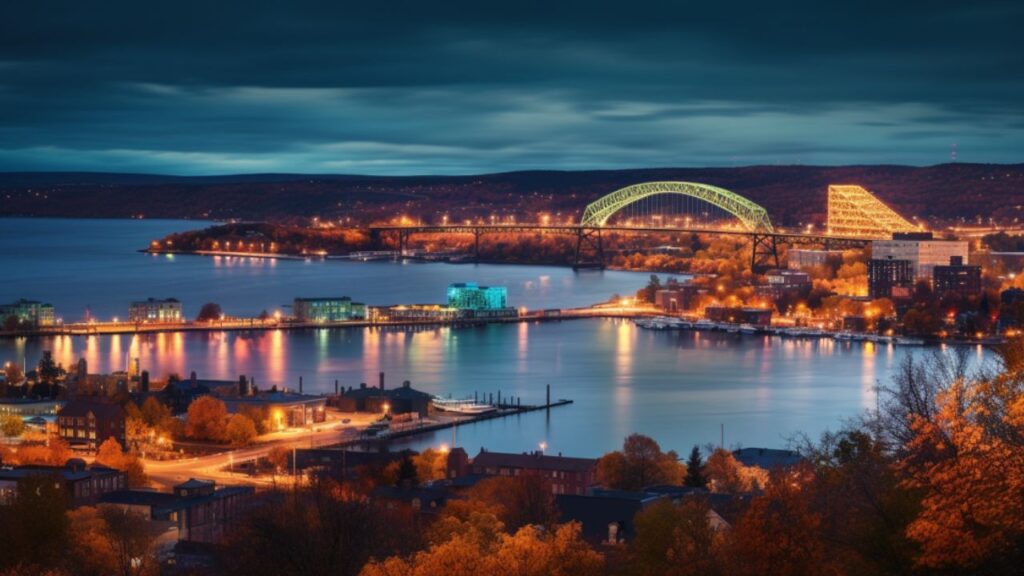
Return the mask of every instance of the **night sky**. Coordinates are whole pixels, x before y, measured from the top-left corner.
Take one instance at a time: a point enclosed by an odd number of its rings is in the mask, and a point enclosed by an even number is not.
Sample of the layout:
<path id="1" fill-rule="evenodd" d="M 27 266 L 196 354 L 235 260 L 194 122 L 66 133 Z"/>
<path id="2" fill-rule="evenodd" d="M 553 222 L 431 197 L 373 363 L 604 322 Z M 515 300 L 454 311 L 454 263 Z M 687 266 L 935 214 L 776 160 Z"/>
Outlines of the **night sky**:
<path id="1" fill-rule="evenodd" d="M 937 164 L 949 161 L 954 144 L 959 162 L 1021 162 L 1024 156 L 1024 2 L 769 2 L 763 1 L 649 2 L 461 1 L 268 2 L 6 1 L 0 11 L 0 171 L 67 170 L 202 174 L 268 172 L 395 174 L 458 174 L 518 170 L 774 164 Z"/>

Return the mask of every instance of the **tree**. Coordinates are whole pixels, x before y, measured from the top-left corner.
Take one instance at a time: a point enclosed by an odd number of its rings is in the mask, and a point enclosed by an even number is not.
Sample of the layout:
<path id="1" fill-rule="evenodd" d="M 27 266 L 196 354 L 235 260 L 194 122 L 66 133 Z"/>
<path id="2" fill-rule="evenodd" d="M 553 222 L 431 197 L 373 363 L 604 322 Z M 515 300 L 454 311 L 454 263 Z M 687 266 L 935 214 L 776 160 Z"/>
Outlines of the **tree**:
<path id="1" fill-rule="evenodd" d="M 152 556 L 150 547 L 154 539 L 148 519 L 140 513 L 108 505 L 101 505 L 99 509 L 100 515 L 105 524 L 107 535 L 113 550 L 118 573 L 124 576 L 140 575 L 149 572 L 154 565 L 155 560 Z"/>
<path id="2" fill-rule="evenodd" d="M 66 512 L 68 497 L 62 482 L 55 482 L 52 477 L 41 475 L 20 479 L 14 501 L 6 506 L 0 506 L 0 569 L 10 568 L 22 565 L 27 568 L 17 574 L 35 574 L 57 566 L 67 539 L 68 522 Z"/>
<path id="3" fill-rule="evenodd" d="M 268 463 L 274 468 L 275 472 L 286 470 L 290 459 L 290 451 L 285 446 L 274 446 L 269 452 L 267 456 Z"/>
<path id="4" fill-rule="evenodd" d="M 768 473 L 762 469 L 754 466 L 748 467 L 741 464 L 730 451 L 719 448 L 713 451 L 704 468 L 712 492 L 735 494 L 744 493 L 761 488 L 767 483 Z"/>
<path id="5" fill-rule="evenodd" d="M 550 482 L 540 475 L 528 474 L 514 477 L 493 477 L 482 480 L 468 492 L 469 498 L 481 502 L 495 510 L 498 518 L 510 531 L 515 531 L 525 526 L 532 525 L 550 527 L 556 524 L 559 516 Z"/>
<path id="6" fill-rule="evenodd" d="M 447 453 L 437 450 L 428 447 L 419 454 L 413 456 L 413 461 L 416 467 L 416 475 L 422 481 L 436 480 L 445 478 L 447 467 Z"/>
<path id="7" fill-rule="evenodd" d="M 53 358 L 51 351 L 44 351 L 41 359 L 37 367 L 37 374 L 41 384 L 45 384 L 49 386 L 54 384 L 58 378 L 62 375 L 63 371 L 56 363 Z"/>
<path id="8" fill-rule="evenodd" d="M 5 364 L 4 371 L 5 381 L 8 386 L 12 386 L 22 381 L 24 377 L 21 367 L 17 363 L 9 362 Z"/>
<path id="9" fill-rule="evenodd" d="M 201 396 L 190 404 L 187 411 L 185 432 L 188 437 L 200 440 L 219 442 L 225 440 L 227 412 L 224 402 L 212 396 Z"/>
<path id="10" fill-rule="evenodd" d="M 726 556 L 729 560 L 727 573 L 739 575 L 816 576 L 834 575 L 839 572 L 828 552 L 822 533 L 822 517 L 812 508 L 815 497 L 813 486 L 805 472 L 793 475 L 782 472 L 774 481 L 770 482 L 764 494 L 753 498 L 749 506 L 733 527 Z"/>
<path id="11" fill-rule="evenodd" d="M 598 481 L 609 488 L 638 491 L 648 486 L 659 484 L 680 484 L 686 470 L 678 461 L 678 457 L 673 450 L 663 454 L 658 443 L 649 437 L 638 434 L 633 434 L 625 439 L 622 451 L 611 452 L 599 459 L 597 467 Z"/>
<path id="12" fill-rule="evenodd" d="M 0 419 L 0 432 L 2 432 L 5 437 L 18 437 L 23 433 L 25 428 L 23 420 L 18 416 L 13 414 L 9 414 Z"/>
<path id="13" fill-rule="evenodd" d="M 221 306 L 216 303 L 207 303 L 202 306 L 198 315 L 196 320 L 200 322 L 218 320 L 223 317 L 223 312 Z"/>
<path id="14" fill-rule="evenodd" d="M 481 574 L 500 576 L 530 576 L 599 574 L 603 567 L 602 556 L 591 548 L 582 538 L 579 524 L 571 523 L 558 526 L 552 531 L 545 531 L 532 526 L 524 527 L 512 535 L 503 534 L 491 545 L 481 546 L 479 542 L 462 536 L 456 536 L 445 542 L 434 545 L 408 559 L 394 557 L 378 562 L 371 562 L 362 572 L 362 576 L 431 576 L 436 575 L 467 576 Z"/>
<path id="15" fill-rule="evenodd" d="M 120 443 L 114 437 L 110 437 L 97 448 L 96 462 L 105 466 L 126 472 L 129 487 L 140 487 L 146 485 L 148 481 L 143 464 L 136 455 L 124 452 Z"/>
<path id="16" fill-rule="evenodd" d="M 1024 340 L 1018 338 L 1011 341 L 1001 353 L 1002 371 L 992 374 L 981 374 L 976 378 L 958 378 L 935 395 L 934 411 L 929 416 L 915 415 L 910 418 L 911 439 L 905 447 L 899 465 L 908 487 L 922 493 L 921 511 L 907 529 L 907 534 L 921 546 L 918 564 L 929 569 L 949 568 L 957 572 L 988 573 L 1010 573 L 1024 561 L 1024 459 L 1024 365 Z"/>
<path id="17" fill-rule="evenodd" d="M 69 564 L 75 567 L 76 574 L 83 576 L 104 576 L 117 573 L 118 567 L 116 554 L 107 533 L 107 525 L 96 507 L 83 506 L 68 512 L 69 527 L 68 558 Z"/>
<path id="18" fill-rule="evenodd" d="M 704 488 L 707 484 L 707 479 L 703 473 L 703 469 L 704 465 L 701 452 L 698 446 L 694 446 L 691 451 L 686 463 L 686 468 L 687 472 L 683 483 L 687 486 L 698 488 Z"/>
<path id="19" fill-rule="evenodd" d="M 630 544 L 630 555 L 638 575 L 648 576 L 710 576 L 723 573 L 718 555 L 722 539 L 716 532 L 709 519 L 710 510 L 706 503 L 696 498 L 688 498 L 679 505 L 664 500 L 647 507 L 637 514 L 634 521 L 636 536 Z"/>
<path id="20" fill-rule="evenodd" d="M 257 436 L 257 430 L 253 421 L 248 417 L 240 413 L 236 413 L 230 417 L 225 432 L 225 437 L 232 445 L 239 446 L 245 446 L 251 443 Z"/>

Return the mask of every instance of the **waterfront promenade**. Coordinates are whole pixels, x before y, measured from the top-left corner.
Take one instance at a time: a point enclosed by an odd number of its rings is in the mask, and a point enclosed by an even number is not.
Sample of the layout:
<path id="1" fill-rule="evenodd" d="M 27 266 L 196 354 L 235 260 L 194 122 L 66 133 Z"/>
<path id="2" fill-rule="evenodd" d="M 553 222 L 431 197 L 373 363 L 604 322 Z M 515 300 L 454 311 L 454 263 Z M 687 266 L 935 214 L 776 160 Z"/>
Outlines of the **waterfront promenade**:
<path id="1" fill-rule="evenodd" d="M 142 323 L 118 321 L 69 323 L 18 331 L 0 331 L 0 338 L 134 334 L 148 334 L 182 332 L 266 331 L 271 330 L 299 330 L 332 328 L 469 326 L 491 324 L 565 320 L 591 318 L 634 318 L 657 315 L 660 311 L 649 307 L 591 307 L 566 309 L 532 311 L 509 317 L 400 320 L 354 320 L 330 322 L 302 322 L 288 319 L 232 318 L 209 321 L 189 321 L 169 323 Z"/>

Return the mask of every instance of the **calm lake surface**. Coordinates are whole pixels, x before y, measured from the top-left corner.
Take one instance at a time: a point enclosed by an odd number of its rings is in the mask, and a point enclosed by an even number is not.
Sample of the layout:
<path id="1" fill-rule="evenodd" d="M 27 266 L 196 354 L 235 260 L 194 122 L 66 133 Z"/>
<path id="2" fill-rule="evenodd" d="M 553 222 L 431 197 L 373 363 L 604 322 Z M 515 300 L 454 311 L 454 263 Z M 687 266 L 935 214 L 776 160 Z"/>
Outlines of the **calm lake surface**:
<path id="1" fill-rule="evenodd" d="M 546 441 L 549 452 L 595 457 L 618 446 L 628 433 L 643 432 L 681 453 L 694 444 L 717 443 L 724 424 L 726 445 L 782 447 L 793 432 L 819 433 L 875 405 L 875 386 L 889 381 L 892 368 L 915 350 L 888 345 L 810 341 L 710 333 L 645 331 L 624 320 L 577 320 L 551 323 L 517 324 L 408 332 L 354 329 L 253 333 L 205 333 L 0 340 L 0 360 L 36 362 L 45 349 L 66 366 L 85 356 L 92 373 L 124 368 L 127 358 L 135 357 L 156 377 L 195 371 L 204 378 L 235 379 L 240 373 L 256 377 L 257 386 L 295 386 L 302 375 L 306 391 L 332 391 L 336 379 L 345 387 L 376 382 L 378 371 L 385 371 L 389 387 L 409 379 L 415 387 L 436 394 L 459 396 L 495 393 L 521 397 L 524 403 L 542 403 L 546 384 L 551 384 L 553 397 L 575 400 L 570 406 L 477 424 L 415 440 L 413 448 L 456 442 L 472 454 L 483 448 L 524 452 Z M 135 252 L 150 240 L 170 232 L 205 225 L 197 222 L 0 219 L 0 263 L 8 278 L 0 284 L 0 302 L 23 297 L 50 301 L 67 321 L 83 315 L 87 305 L 98 318 L 126 314 L 128 301 L 149 296 L 178 297 L 192 316 L 205 301 L 220 302 L 229 314 L 249 314 L 282 307 L 297 295 L 349 295 L 372 304 L 441 301 L 447 283 L 465 281 L 508 286 L 510 304 L 531 308 L 580 306 L 603 300 L 613 293 L 633 293 L 648 275 L 622 272 L 582 273 L 555 267 L 238 260 L 187 256 L 151 256 Z M 981 361 L 987 354 L 978 347 L 973 352 Z"/>

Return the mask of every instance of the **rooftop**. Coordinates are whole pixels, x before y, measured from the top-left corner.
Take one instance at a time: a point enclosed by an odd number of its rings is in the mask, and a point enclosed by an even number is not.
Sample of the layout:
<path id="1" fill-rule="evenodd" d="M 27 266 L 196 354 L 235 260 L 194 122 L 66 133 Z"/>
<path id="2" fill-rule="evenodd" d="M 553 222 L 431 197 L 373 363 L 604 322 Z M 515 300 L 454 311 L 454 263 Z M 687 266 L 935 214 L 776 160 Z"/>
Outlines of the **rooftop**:
<path id="1" fill-rule="evenodd" d="M 594 469 L 598 463 L 596 459 L 555 456 L 548 455 L 538 452 L 517 454 L 511 453 L 489 452 L 482 448 L 472 462 L 473 466 L 511 467 L 517 468 L 567 471 L 588 472 Z"/>

